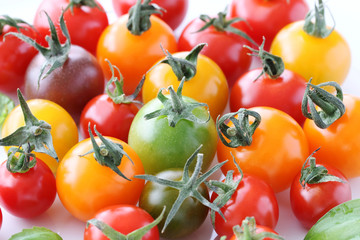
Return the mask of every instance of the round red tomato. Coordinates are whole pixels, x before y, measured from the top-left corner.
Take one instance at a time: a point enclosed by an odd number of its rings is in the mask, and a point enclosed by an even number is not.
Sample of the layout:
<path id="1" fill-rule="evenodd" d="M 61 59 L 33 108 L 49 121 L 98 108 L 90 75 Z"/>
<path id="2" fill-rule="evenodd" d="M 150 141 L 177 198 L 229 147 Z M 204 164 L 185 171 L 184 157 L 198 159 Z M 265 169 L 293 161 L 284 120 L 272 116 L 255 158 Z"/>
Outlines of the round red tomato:
<path id="1" fill-rule="evenodd" d="M 171 28 L 175 30 L 181 23 L 184 19 L 186 15 L 188 7 L 188 0 L 153 0 L 152 3 L 156 4 L 166 10 L 161 14 L 156 15 L 168 24 Z M 129 9 L 136 3 L 136 0 L 111 0 L 116 14 L 120 16 L 128 13 Z"/>
<path id="2" fill-rule="evenodd" d="M 224 214 L 226 221 L 217 213 L 215 215 L 215 230 L 219 236 L 225 235 L 230 238 L 233 234 L 233 226 L 242 224 L 243 220 L 248 216 L 253 216 L 255 219 L 257 224 L 267 226 L 274 229 L 278 221 L 279 211 L 277 200 L 274 192 L 270 186 L 264 181 L 257 177 L 251 175 L 245 174 L 231 198 L 220 210 Z M 212 203 L 218 195 L 214 192 L 211 196 Z M 241 177 L 240 173 L 234 176 L 234 181 L 237 181 Z"/>
<path id="3" fill-rule="evenodd" d="M 290 189 L 290 200 L 293 213 L 296 217 L 306 229 L 310 229 L 322 216 L 332 208 L 346 201 L 351 200 L 351 190 L 350 185 L 345 176 L 337 169 L 328 165 L 322 165 L 328 170 L 328 174 L 335 176 L 343 180 L 344 182 L 333 181 L 311 184 L 306 183 L 304 188 L 300 183 L 301 172 L 300 171 L 294 179 Z M 324 150 L 322 148 L 319 153 Z"/>
<path id="4" fill-rule="evenodd" d="M 261 73 L 263 69 L 259 68 L 250 71 L 241 76 L 236 82 L 231 91 L 230 98 L 230 111 L 235 112 L 241 108 L 249 108 L 259 106 L 269 106 L 284 111 L 292 117 L 302 126 L 306 118 L 302 115 L 301 106 L 306 87 L 306 80 L 301 76 L 292 71 L 285 69 L 279 78 L 273 79 L 266 75 L 268 74 L 264 74 L 256 80 L 255 80 Z"/>
<path id="5" fill-rule="evenodd" d="M 279 30 L 288 24 L 295 21 L 304 19 L 309 9 L 305 0 L 270 0 L 272 1 L 264 0 L 232 0 L 229 9 L 229 13 L 230 17 L 239 17 L 245 20 L 234 24 L 234 26 L 246 32 L 257 44 L 261 45 L 263 36 L 267 39 L 264 49 L 267 51 L 269 50 L 273 39 Z"/>
<path id="6" fill-rule="evenodd" d="M 7 170 L 5 160 L 0 166 L 0 204 L 6 211 L 15 216 L 23 218 L 33 218 L 45 212 L 54 202 L 56 195 L 56 184 L 54 175 L 48 166 L 39 159 L 37 157 L 35 166 L 24 173 L 12 173 Z"/>
<path id="7" fill-rule="evenodd" d="M 134 205 L 127 205 L 116 205 L 105 208 L 101 210 L 95 214 L 94 218 L 103 222 L 111 226 L 115 230 L 125 235 L 130 233 L 135 230 L 145 226 L 153 222 L 154 220 L 151 215 L 144 210 Z M 84 235 L 84 240 L 108 240 L 108 238 L 96 227 L 90 224 L 85 230 Z M 158 228 L 159 227 L 155 226 L 140 239 L 145 240 L 159 240 L 159 233 Z"/>
<path id="8" fill-rule="evenodd" d="M 81 46 L 82 47 L 94 55 L 96 54 L 97 42 L 103 30 L 109 25 L 107 15 L 100 3 L 94 0 L 99 7 L 84 6 L 84 4 L 76 5 L 74 3 L 73 10 L 67 9 L 64 14 L 64 18 L 70 35 L 72 44 Z M 62 44 L 66 40 L 65 36 L 61 33 L 59 25 L 59 19 L 62 12 L 67 7 L 70 2 L 76 2 L 72 0 L 43 0 L 40 4 L 35 14 L 33 25 L 41 35 L 43 38 L 50 33 L 47 17 L 44 11 L 48 14 L 56 26 L 59 37 Z"/>

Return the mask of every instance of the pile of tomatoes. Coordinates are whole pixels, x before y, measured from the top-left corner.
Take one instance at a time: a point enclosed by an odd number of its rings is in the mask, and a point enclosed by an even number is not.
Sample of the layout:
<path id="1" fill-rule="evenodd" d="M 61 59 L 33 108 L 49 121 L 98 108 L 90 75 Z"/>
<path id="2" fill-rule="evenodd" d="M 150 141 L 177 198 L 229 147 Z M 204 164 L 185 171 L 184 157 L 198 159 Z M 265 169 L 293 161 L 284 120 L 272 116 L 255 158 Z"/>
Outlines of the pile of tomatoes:
<path id="1" fill-rule="evenodd" d="M 2 216 L 1 210 L 20 218 L 28 219 L 31 225 L 51 212 L 63 208 L 80 229 L 78 235 L 90 240 L 107 238 L 93 225 L 84 223 L 93 218 L 103 221 L 119 232 L 127 234 L 154 221 L 166 206 L 165 219 L 180 192 L 176 189 L 144 180 L 137 176 L 152 175 L 168 180 L 181 182 L 184 178 L 183 168 L 190 156 L 199 149 L 197 158 L 202 164 L 201 171 L 191 164 L 190 171 L 205 173 L 212 167 L 221 166 L 221 170 L 209 179 L 233 185 L 231 198 L 220 206 L 220 211 L 210 215 L 209 203 L 215 203 L 222 190 L 216 189 L 210 180 L 199 185 L 199 195 L 186 198 L 166 231 L 162 232 L 165 218 L 141 239 L 177 238 L 190 239 L 209 239 L 217 235 L 235 239 L 233 227 L 241 224 L 248 217 L 255 217 L 257 230 L 283 235 L 278 225 L 279 215 L 294 215 L 306 231 L 323 215 L 335 206 L 352 198 L 349 180 L 360 175 L 360 146 L 360 137 L 353 135 L 360 120 L 360 97 L 336 92 L 332 87 L 324 88 L 333 96 L 342 100 L 346 110 L 343 116 L 324 129 L 318 127 L 312 119 L 307 119 L 302 112 L 312 107 L 302 107 L 304 95 L 312 86 L 332 81 L 341 85 L 346 79 L 351 63 L 350 49 L 345 39 L 335 29 L 319 31 L 311 23 L 317 15 L 328 11 L 321 1 L 315 1 L 318 13 L 307 14 L 313 7 L 304 0 L 229 0 L 229 7 L 218 10 L 218 15 L 203 15 L 184 23 L 191 6 L 188 0 L 145 0 L 146 10 L 154 13 L 151 17 L 139 13 L 139 0 L 114 0 L 104 8 L 103 1 L 97 1 L 91 6 L 80 6 L 78 1 L 69 6 L 70 0 L 41 0 L 31 26 L 21 21 L 16 27 L 7 16 L 0 16 L 0 98 L 10 97 L 18 104 L 23 94 L 32 116 L 24 120 L 23 111 L 27 108 L 23 103 L 7 113 L 3 104 L 0 113 L 1 139 L 5 138 L 24 125 L 39 124 L 34 118 L 44 121 L 51 126 L 52 146 L 46 145 L 47 150 L 54 149 L 57 156 L 37 151 L 28 159 L 36 159 L 36 165 L 23 173 L 9 171 L 4 158 L 0 168 L 0 226 L 6 227 L 7 215 Z M 310 159 L 316 159 L 316 167 L 326 167 L 328 173 L 342 180 L 303 184 L 301 172 L 311 167 Z M 278 197 L 289 190 L 286 202 L 291 202 L 288 213 L 281 213 L 284 208 Z M 327 113 L 337 115 L 335 106 L 325 103 L 320 106 Z M 212 227 L 199 229 L 209 217 L 214 222 Z M 55 225 L 47 225 L 53 231 L 61 235 L 54 218 Z M 12 145 L 0 140 L 1 144 L 7 152 Z M 115 13 L 114 19 L 109 19 L 108 10 Z M 308 25 L 312 36 L 303 29 Z M 7 115 L 2 124 L 1 114 Z M 224 115 L 230 116 L 221 123 Z M 303 20 L 310 16 L 312 21 Z"/>

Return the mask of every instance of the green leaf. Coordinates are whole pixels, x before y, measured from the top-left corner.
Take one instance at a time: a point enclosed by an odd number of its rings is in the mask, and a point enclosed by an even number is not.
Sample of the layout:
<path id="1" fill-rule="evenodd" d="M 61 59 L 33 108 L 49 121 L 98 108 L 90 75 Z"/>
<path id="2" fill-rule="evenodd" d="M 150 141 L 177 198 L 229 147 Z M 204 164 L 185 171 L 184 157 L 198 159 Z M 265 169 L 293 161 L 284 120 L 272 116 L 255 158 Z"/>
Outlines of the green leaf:
<path id="1" fill-rule="evenodd" d="M 14 101 L 12 101 L 9 97 L 5 95 L 0 93 L 0 127 L 9 113 L 14 107 Z"/>
<path id="2" fill-rule="evenodd" d="M 62 240 L 62 238 L 56 233 L 44 227 L 34 227 L 31 229 L 24 229 L 19 233 L 17 233 L 11 236 L 9 240 Z"/>

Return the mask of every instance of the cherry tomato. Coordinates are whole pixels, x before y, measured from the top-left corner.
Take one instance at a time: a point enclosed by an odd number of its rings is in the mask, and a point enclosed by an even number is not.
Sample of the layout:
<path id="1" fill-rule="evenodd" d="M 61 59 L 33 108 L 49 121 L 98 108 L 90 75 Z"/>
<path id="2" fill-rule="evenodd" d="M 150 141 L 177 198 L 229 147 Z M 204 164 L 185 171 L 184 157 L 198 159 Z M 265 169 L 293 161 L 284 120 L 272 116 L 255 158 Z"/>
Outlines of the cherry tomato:
<path id="1" fill-rule="evenodd" d="M 159 17 L 165 22 L 174 30 L 179 26 L 184 19 L 186 15 L 188 8 L 189 0 L 174 0 L 170 1 L 166 0 L 153 0 L 152 3 L 156 4 L 165 9 L 162 15 L 156 15 Z M 116 14 L 120 16 L 128 13 L 129 9 L 136 3 L 136 0 L 111 0 Z"/>
<path id="2" fill-rule="evenodd" d="M 266 226 L 256 225 L 256 231 L 254 232 L 258 233 L 265 232 L 273 233 L 278 235 L 278 233 L 272 229 Z M 229 239 L 232 240 L 238 240 L 235 234 Z M 275 240 L 274 238 L 270 238 L 266 237 L 266 238 L 261 239 L 263 240 Z"/>
<path id="3" fill-rule="evenodd" d="M 265 0 L 254 0 L 250 1 L 246 0 L 232 0 L 229 9 L 229 14 L 231 18 L 239 17 L 245 20 L 245 21 L 238 22 L 233 25 L 247 33 L 257 44 L 261 45 L 263 36 L 267 39 L 264 49 L 268 51 L 275 35 L 286 25 L 292 22 L 304 19 L 309 9 L 305 0 L 293 0 L 289 1 L 285 0 L 273 0 L 269 1 Z"/>
<path id="4" fill-rule="evenodd" d="M 54 148 L 60 161 L 70 148 L 78 142 L 79 137 L 77 127 L 73 119 L 67 111 L 57 104 L 51 101 L 43 99 L 34 99 L 32 100 L 28 100 L 27 103 L 33 115 L 40 120 L 43 120 L 51 125 L 51 132 Z M 9 135 L 20 127 L 25 125 L 23 114 L 20 105 L 18 105 L 11 111 L 3 123 L 1 135 L 4 137 Z M 56 160 L 48 155 L 43 153 L 36 153 L 36 157 L 37 157 L 43 160 L 55 174 L 58 164 Z M 7 146 L 6 151 L 9 149 Z"/>
<path id="5" fill-rule="evenodd" d="M 224 214 L 226 221 L 217 213 L 215 213 L 215 224 L 214 228 L 218 235 L 221 236 L 225 235 L 229 237 L 233 236 L 233 226 L 242 224 L 243 220 L 248 216 L 253 216 L 255 219 L 257 224 L 267 226 L 274 229 L 278 221 L 279 211 L 277 200 L 274 192 L 270 186 L 266 182 L 259 178 L 251 175 L 245 174 L 231 198 L 220 210 Z M 211 196 L 212 203 L 218 195 L 214 192 Z M 234 176 L 234 181 L 237 181 L 242 175 L 238 174 Z"/>
<path id="6" fill-rule="evenodd" d="M 134 205 L 127 205 L 124 204 L 120 205 L 116 205 L 104 208 L 95 214 L 94 218 L 103 222 L 109 225 L 117 231 L 125 235 L 130 233 L 135 230 L 145 226 L 153 222 L 154 220 L 151 215 L 144 210 Z M 108 240 L 108 238 L 96 227 L 90 224 L 89 227 L 85 229 L 84 236 L 84 240 Z M 155 226 L 147 233 L 142 237 L 142 240 L 159 240 L 159 232 L 157 226 Z"/>
<path id="7" fill-rule="evenodd" d="M 25 173 L 12 173 L 7 170 L 5 160 L 0 166 L 0 205 L 10 213 L 15 216 L 23 218 L 32 218 L 40 215 L 50 208 L 54 201 L 56 196 L 56 185 L 55 178 L 49 167 L 39 159 L 37 157 L 35 166 Z"/>
<path id="8" fill-rule="evenodd" d="M 244 73 L 249 70 L 252 61 L 252 57 L 248 55 L 249 50 L 243 47 L 244 45 L 248 45 L 248 41 L 236 34 L 228 31 L 221 31 L 212 26 L 200 32 L 196 32 L 206 24 L 199 18 L 196 18 L 187 24 L 181 34 L 178 41 L 178 47 L 179 51 L 188 51 L 192 49 L 200 43 L 206 43 L 209 45 L 203 49 L 201 53 L 210 58 L 221 68 L 225 75 L 229 86 L 231 88 L 236 80 Z M 218 46 L 222 46 L 221 50 L 220 52 Z"/>
<path id="9" fill-rule="evenodd" d="M 72 11 L 71 9 L 67 9 L 64 14 L 64 18 L 70 35 L 72 44 L 81 46 L 82 47 L 94 55 L 96 54 L 97 43 L 100 36 L 103 31 L 109 24 L 107 15 L 101 4 L 95 0 L 98 7 L 92 7 L 81 5 L 74 5 Z M 65 36 L 61 33 L 59 25 L 59 18 L 62 12 L 72 0 L 42 0 L 36 11 L 33 24 L 44 39 L 50 33 L 47 18 L 44 11 L 48 14 L 54 23 L 58 31 L 57 30 L 61 43 L 65 42 Z"/>
<path id="10" fill-rule="evenodd" d="M 205 55 L 199 54 L 197 62 L 197 67 L 196 75 L 191 79 L 185 82 L 182 93 L 185 96 L 192 98 L 198 102 L 205 103 L 209 106 L 209 110 L 212 117 L 214 119 L 223 112 L 227 104 L 228 98 L 228 85 L 225 77 L 221 69 L 215 62 Z M 153 99 L 157 96 L 159 89 L 168 87 L 169 86 L 174 86 L 175 92 L 180 84 L 180 82 L 169 65 L 164 63 L 161 63 L 152 68 L 146 75 L 145 81 L 143 86 L 142 95 L 143 102 L 146 103 Z M 190 52 L 179 52 L 172 54 L 173 57 L 178 58 L 184 58 Z"/>
<path id="11" fill-rule="evenodd" d="M 112 24 L 107 27 L 103 32 L 99 40 L 97 50 L 97 55 L 98 61 L 102 67 L 106 77 L 109 79 L 111 75 L 108 64 L 104 59 L 108 59 L 111 63 L 119 68 L 124 78 L 124 90 L 125 94 L 132 94 L 135 90 L 142 77 L 150 68 L 156 62 L 164 56 L 160 45 L 170 52 L 175 52 L 177 49 L 177 45 L 175 36 L 171 28 L 164 22 L 156 16 L 150 16 L 151 28 L 140 35 L 134 35 L 128 30 L 126 26 L 128 19 L 128 13 L 119 18 Z"/>
<path id="12" fill-rule="evenodd" d="M 302 126 L 305 120 L 305 118 L 301 111 L 301 107 L 302 99 L 304 95 L 306 86 L 305 83 L 306 80 L 298 74 L 286 69 L 284 71 L 277 79 L 272 79 L 265 74 L 256 80 L 255 80 L 261 73 L 263 69 L 259 68 L 250 71 L 241 76 L 236 82 L 231 91 L 230 96 L 230 110 L 234 112 L 241 108 L 248 108 L 258 106 L 269 106 L 283 111 L 287 113 L 291 116 Z"/>
<path id="13" fill-rule="evenodd" d="M 37 51 L 29 44 L 22 41 L 11 35 L 4 38 L 4 35 L 10 32 L 17 32 L 17 28 L 6 25 L 1 29 L 0 40 L 0 91 L 7 93 L 15 93 L 16 89 L 23 86 L 25 73 L 28 66 L 33 57 L 37 54 Z M 28 25 L 24 24 L 18 24 L 21 28 L 18 30 L 25 35 L 34 39 L 39 38 L 39 37 L 35 30 Z"/>
<path id="14" fill-rule="evenodd" d="M 260 124 L 255 131 L 252 137 L 252 142 L 250 146 L 242 146 L 235 148 L 226 147 L 221 141 L 218 142 L 217 151 L 217 156 L 219 163 L 232 158 L 232 153 L 242 170 L 246 173 L 251 174 L 260 178 L 267 182 L 272 187 L 275 192 L 280 192 L 290 187 L 293 179 L 300 170 L 309 153 L 307 140 L 304 132 L 298 123 L 289 115 L 280 110 L 269 107 L 255 107 L 248 110 L 258 112 L 261 116 L 261 120 Z M 238 170 L 233 162 L 228 162 L 222 167 L 222 171 L 225 175 L 229 169 Z M 233 126 L 231 121 L 228 126 Z"/>
<path id="15" fill-rule="evenodd" d="M 110 137 L 105 137 L 108 139 L 123 146 L 123 150 L 129 155 L 133 163 L 124 155 L 118 168 L 130 181 L 120 176 L 109 167 L 100 165 L 95 159 L 93 153 L 81 156 L 93 149 L 90 137 L 78 143 L 68 151 L 60 163 L 57 172 L 56 182 L 59 198 L 66 209 L 75 217 L 82 221 L 86 221 L 93 217 L 99 210 L 110 205 L 123 204 L 130 204 L 135 205 L 138 201 L 145 182 L 140 179 L 135 179 L 134 176 L 144 173 L 143 166 L 140 159 L 133 149 L 124 142 L 118 139 Z M 100 144 L 99 137 L 94 137 L 98 145 Z"/>
<path id="16" fill-rule="evenodd" d="M 360 156 L 360 139 L 358 134 L 353 134 L 358 132 L 360 119 L 360 98 L 345 93 L 343 101 L 346 109 L 344 114 L 341 118 L 337 120 L 326 129 L 319 129 L 312 120 L 307 119 L 304 124 L 303 128 L 309 144 L 309 150 L 313 151 L 319 147 L 321 147 L 321 151 L 317 152 L 317 163 L 331 165 L 340 171 L 348 178 L 360 176 Z"/>

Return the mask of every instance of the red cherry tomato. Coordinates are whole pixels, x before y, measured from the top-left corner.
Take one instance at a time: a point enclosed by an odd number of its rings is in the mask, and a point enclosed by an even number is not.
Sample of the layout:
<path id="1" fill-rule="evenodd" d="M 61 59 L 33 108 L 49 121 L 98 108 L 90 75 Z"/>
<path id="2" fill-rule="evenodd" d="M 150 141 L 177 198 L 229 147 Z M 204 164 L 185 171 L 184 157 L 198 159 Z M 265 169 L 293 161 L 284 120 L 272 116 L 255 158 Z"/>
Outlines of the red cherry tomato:
<path id="1" fill-rule="evenodd" d="M 23 218 L 33 218 L 45 212 L 54 202 L 56 195 L 56 184 L 54 175 L 48 166 L 39 159 L 37 157 L 35 166 L 25 173 L 12 173 L 7 170 L 5 160 L 0 166 L 0 205 L 10 213 L 15 216 Z"/>
<path id="2" fill-rule="evenodd" d="M 295 21 L 304 19 L 309 9 L 305 0 L 270 0 L 272 1 L 264 0 L 232 0 L 229 9 L 229 13 L 230 17 L 239 17 L 244 19 L 245 21 L 235 23 L 234 26 L 246 32 L 254 41 L 260 45 L 262 41 L 264 35 L 267 41 L 264 48 L 267 52 L 270 49 L 271 43 L 278 31 L 288 24 Z"/>
<path id="3" fill-rule="evenodd" d="M 179 26 L 184 19 L 186 15 L 188 7 L 188 0 L 153 0 L 152 3 L 154 3 L 158 5 L 166 10 L 162 15 L 156 15 L 159 17 L 164 21 L 174 30 Z M 123 15 L 128 13 L 129 9 L 136 3 L 136 0 L 112 0 L 112 3 L 116 14 L 119 16 Z"/>

